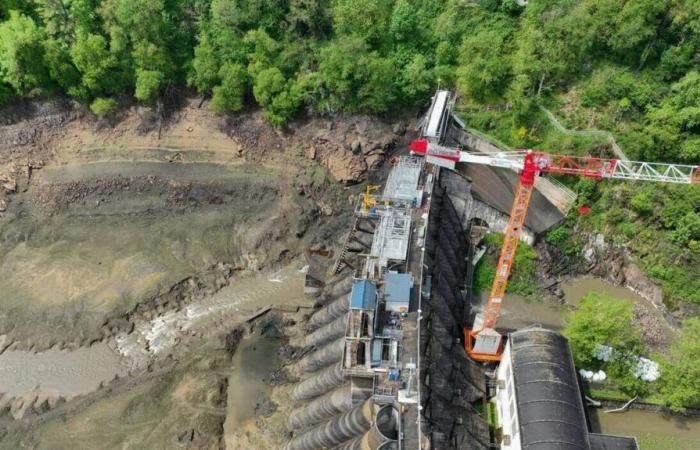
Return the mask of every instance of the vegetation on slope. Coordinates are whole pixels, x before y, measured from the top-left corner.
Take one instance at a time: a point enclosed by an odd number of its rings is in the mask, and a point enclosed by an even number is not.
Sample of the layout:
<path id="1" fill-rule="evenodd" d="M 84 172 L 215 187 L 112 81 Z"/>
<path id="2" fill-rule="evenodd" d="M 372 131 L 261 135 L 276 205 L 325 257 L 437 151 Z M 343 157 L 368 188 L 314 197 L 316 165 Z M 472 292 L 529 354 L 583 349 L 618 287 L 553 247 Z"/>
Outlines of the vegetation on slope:
<path id="1" fill-rule="evenodd" d="M 507 292 L 526 296 L 534 294 L 537 289 L 535 275 L 536 254 L 534 248 L 527 243 L 521 242 L 517 249 L 507 288 Z M 484 244 L 487 248 L 487 251 L 474 268 L 474 276 L 473 285 L 475 293 L 489 293 L 495 276 L 498 255 L 503 244 L 504 237 L 503 233 L 490 233 L 484 236 Z"/>
<path id="2" fill-rule="evenodd" d="M 509 0 L 260 0 L 1 0 L 0 5 L 0 104 L 15 98 L 64 93 L 86 103 L 98 117 L 111 114 L 125 97 L 152 104 L 168 99 L 175 87 L 189 86 L 200 93 L 213 96 L 209 106 L 216 111 L 236 111 L 255 100 L 271 123 L 281 126 L 301 110 L 324 112 L 383 113 L 424 104 L 437 84 L 457 89 L 461 96 L 461 108 L 469 125 L 513 146 L 538 148 L 555 152 L 611 156 L 609 139 L 597 133 L 586 135 L 563 133 L 560 128 L 609 130 L 630 159 L 698 164 L 700 157 L 700 8 L 697 0 L 533 0 L 524 8 Z M 633 257 L 646 273 L 662 283 L 669 305 L 684 299 L 700 303 L 700 279 L 694 275 L 700 268 L 700 203 L 696 188 L 617 183 L 593 184 L 570 179 L 594 212 L 584 218 L 571 217 L 567 226 L 604 234 L 633 249 Z M 545 107 L 562 121 L 558 129 L 541 107 Z"/>
<path id="3" fill-rule="evenodd" d="M 697 407 L 700 403 L 700 319 L 694 318 L 685 321 L 679 338 L 674 341 L 669 351 L 658 355 L 650 355 L 643 341 L 641 326 L 634 318 L 633 305 L 630 301 L 614 298 L 602 293 L 591 292 L 582 299 L 576 310 L 567 316 L 564 334 L 569 340 L 577 367 L 592 371 L 604 370 L 608 378 L 606 382 L 592 387 L 590 393 L 595 396 L 621 400 L 637 395 L 645 402 L 669 406 L 673 411 L 682 411 L 687 407 Z M 643 381 L 635 375 L 639 356 L 651 357 L 660 364 L 661 377 L 653 382 Z M 614 355 L 605 361 L 595 356 L 600 345 L 614 348 Z"/>

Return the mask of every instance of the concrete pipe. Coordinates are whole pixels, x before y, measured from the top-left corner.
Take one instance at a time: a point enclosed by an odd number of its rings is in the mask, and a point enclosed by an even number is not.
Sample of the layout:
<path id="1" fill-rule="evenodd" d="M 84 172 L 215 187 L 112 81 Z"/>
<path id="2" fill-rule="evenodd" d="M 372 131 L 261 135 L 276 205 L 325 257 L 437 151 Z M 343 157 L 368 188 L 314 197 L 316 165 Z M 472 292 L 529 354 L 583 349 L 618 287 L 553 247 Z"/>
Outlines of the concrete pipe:
<path id="1" fill-rule="evenodd" d="M 330 322 L 347 313 L 349 306 L 349 299 L 347 295 L 342 295 L 327 306 L 314 313 L 309 320 L 309 326 L 312 330 Z"/>
<path id="2" fill-rule="evenodd" d="M 338 296 L 348 294 L 351 290 L 354 281 L 352 277 L 345 277 L 336 283 L 331 287 L 329 291 L 330 295 L 334 296 Z"/>
<path id="3" fill-rule="evenodd" d="M 340 362 L 323 370 L 311 377 L 297 384 L 292 391 L 291 396 L 296 401 L 309 399 L 320 395 L 341 385 L 344 381 L 345 377 L 342 368 L 341 362 Z"/>
<path id="4" fill-rule="evenodd" d="M 315 450 L 325 448 L 330 448 L 353 438 L 361 435 L 369 429 L 373 420 L 374 412 L 372 399 L 369 399 L 345 413 L 329 421 L 324 423 L 293 439 L 283 448 L 286 450 Z"/>
<path id="5" fill-rule="evenodd" d="M 342 336 L 345 334 L 347 319 L 347 315 L 342 315 L 332 322 L 318 329 L 312 333 L 306 336 L 303 342 L 304 346 L 309 346 L 322 344 Z"/>
<path id="6" fill-rule="evenodd" d="M 297 367 L 301 372 L 312 372 L 327 366 L 342 359 L 343 352 L 345 345 L 345 338 L 340 338 L 313 352 L 306 356 L 298 362 Z"/>
<path id="7" fill-rule="evenodd" d="M 362 445 L 365 440 L 366 433 L 365 435 L 358 437 L 332 448 L 332 450 L 370 450 Z"/>
<path id="8" fill-rule="evenodd" d="M 373 450 L 378 448 L 386 442 L 398 439 L 398 411 L 391 405 L 385 405 L 377 412 L 373 426 L 367 434 L 368 439 L 367 440 L 370 446 Z"/>
<path id="9" fill-rule="evenodd" d="M 293 431 L 305 428 L 331 418 L 349 410 L 354 406 L 368 398 L 371 394 L 371 390 L 355 387 L 350 383 L 347 384 L 312 401 L 303 407 L 292 412 L 288 420 L 288 428 Z"/>
<path id="10" fill-rule="evenodd" d="M 398 442 L 394 440 L 392 441 L 387 441 L 377 445 L 371 443 L 371 431 L 362 436 L 354 439 L 353 439 L 333 448 L 333 450 L 398 450 Z"/>

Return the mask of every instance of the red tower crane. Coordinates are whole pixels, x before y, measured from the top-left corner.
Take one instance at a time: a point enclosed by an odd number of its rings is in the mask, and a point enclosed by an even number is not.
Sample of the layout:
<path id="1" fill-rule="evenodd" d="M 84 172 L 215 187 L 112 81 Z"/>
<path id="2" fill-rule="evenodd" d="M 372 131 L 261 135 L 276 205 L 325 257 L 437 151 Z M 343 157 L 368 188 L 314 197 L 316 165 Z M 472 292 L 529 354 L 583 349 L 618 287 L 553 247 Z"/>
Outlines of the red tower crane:
<path id="1" fill-rule="evenodd" d="M 522 232 L 536 177 L 541 173 L 550 173 L 582 176 L 598 180 L 613 179 L 662 182 L 684 184 L 700 184 L 700 166 L 641 162 L 585 157 L 554 155 L 530 150 L 521 150 L 490 155 L 477 154 L 434 144 L 424 139 L 418 139 L 411 142 L 410 148 L 413 153 L 425 156 L 427 161 L 452 169 L 458 161 L 512 169 L 519 172 L 520 176 L 495 275 L 488 301 L 482 313 L 477 315 L 471 328 L 464 328 L 465 349 L 471 358 L 478 361 L 498 361 L 502 351 L 503 337 L 495 329 L 510 273 Z"/>

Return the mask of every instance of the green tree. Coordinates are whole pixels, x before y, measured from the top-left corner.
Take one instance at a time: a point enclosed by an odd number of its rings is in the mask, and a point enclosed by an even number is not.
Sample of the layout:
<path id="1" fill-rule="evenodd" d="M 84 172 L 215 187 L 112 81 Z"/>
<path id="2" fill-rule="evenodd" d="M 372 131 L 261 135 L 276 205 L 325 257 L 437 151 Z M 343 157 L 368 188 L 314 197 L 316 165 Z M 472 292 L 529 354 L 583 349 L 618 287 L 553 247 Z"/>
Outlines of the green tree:
<path id="1" fill-rule="evenodd" d="M 271 104 L 266 107 L 265 116 L 270 123 L 275 126 L 280 126 L 291 120 L 299 108 L 303 99 L 302 86 L 291 79 L 283 90 L 273 98 Z"/>
<path id="2" fill-rule="evenodd" d="M 317 106 L 322 107 L 327 106 L 333 109 L 367 113 L 377 113 L 387 111 L 394 101 L 394 69 L 389 60 L 383 58 L 376 52 L 369 51 L 368 45 L 361 39 L 356 37 L 343 37 L 332 43 L 321 51 L 317 81 L 321 84 L 321 90 L 326 93 Z"/>
<path id="3" fill-rule="evenodd" d="M 9 20 L 0 23 L 0 78 L 20 94 L 28 94 L 32 89 L 45 86 L 48 80 L 47 74 L 43 62 L 43 45 L 44 33 L 32 18 L 14 11 L 10 11 Z"/>
<path id="4" fill-rule="evenodd" d="M 137 69 L 136 78 L 135 97 L 141 101 L 148 102 L 154 99 L 160 91 L 165 79 L 164 75 L 162 72 L 155 70 L 151 70 Z"/>
<path id="5" fill-rule="evenodd" d="M 94 34 L 88 34 L 79 32 L 70 52 L 73 63 L 81 75 L 81 82 L 86 92 L 84 96 L 119 92 L 129 83 L 121 78 L 119 73 L 117 56 L 108 49 L 107 41 L 102 35 Z"/>
<path id="6" fill-rule="evenodd" d="M 591 56 L 591 49 L 596 37 L 590 23 L 590 16 L 585 4 L 576 0 L 562 0 L 555 2 L 534 2 L 526 7 L 522 17 L 522 30 L 517 36 L 518 49 L 514 58 L 514 71 L 516 75 L 524 75 L 528 78 L 527 94 L 532 96 L 537 95 L 569 79 L 580 72 Z"/>
<path id="7" fill-rule="evenodd" d="M 364 40 L 368 43 L 374 46 L 378 46 L 387 39 L 389 28 L 389 22 L 392 11 L 393 4 L 392 0 L 335 0 L 333 6 L 333 15 L 334 27 L 337 34 L 342 35 L 354 35 Z"/>
<path id="8" fill-rule="evenodd" d="M 403 103 L 409 106 L 413 106 L 429 98 L 429 94 L 433 91 L 436 86 L 436 82 L 434 74 L 431 68 L 429 67 L 427 58 L 421 54 L 415 54 L 412 60 L 403 69 L 401 73 L 400 87 L 402 95 L 401 98 Z"/>
<path id="9" fill-rule="evenodd" d="M 116 111 L 117 107 L 117 102 L 111 98 L 107 98 L 101 97 L 95 99 L 90 106 L 91 111 L 97 116 L 101 118 L 111 114 Z"/>
<path id="10" fill-rule="evenodd" d="M 271 104 L 275 96 L 279 94 L 285 89 L 286 83 L 284 76 L 279 69 L 273 67 L 262 71 L 256 76 L 253 88 L 253 93 L 257 102 L 262 106 L 265 107 Z"/>
<path id="11" fill-rule="evenodd" d="M 481 101 L 494 100 L 503 96 L 512 76 L 512 54 L 513 50 L 512 39 L 513 28 L 504 21 L 492 21 L 493 28 L 483 28 L 475 33 L 466 36 L 461 46 L 460 57 L 465 63 L 458 68 L 458 87 L 472 98 Z"/>
<path id="12" fill-rule="evenodd" d="M 330 0 L 289 0 L 289 11 L 286 17 L 286 21 L 290 24 L 290 29 L 299 34 L 306 35 L 311 35 L 319 37 L 328 35 L 330 31 L 332 22 L 330 11 Z"/>
<path id="13" fill-rule="evenodd" d="M 222 81 L 219 86 L 214 87 L 213 92 L 213 97 L 211 103 L 211 107 L 215 112 L 235 111 L 242 110 L 244 97 L 248 86 L 248 76 L 245 68 L 241 64 L 225 63 L 219 72 L 219 76 Z"/>
<path id="14" fill-rule="evenodd" d="M 567 315 L 564 333 L 571 345 L 577 365 L 584 368 L 594 367 L 599 362 L 594 356 L 594 351 L 598 345 L 606 345 L 624 352 L 640 352 L 642 347 L 639 331 L 633 324 L 633 304 L 629 301 L 614 298 L 602 293 L 592 292 L 585 296 L 578 305 L 576 311 Z"/>
<path id="15" fill-rule="evenodd" d="M 648 388 L 648 383 L 635 377 L 633 373 L 639 357 L 644 353 L 644 347 L 640 332 L 633 319 L 633 306 L 631 302 L 614 298 L 602 293 L 591 292 L 580 301 L 576 311 L 567 315 L 564 334 L 569 340 L 577 367 L 591 370 L 602 368 L 616 385 L 629 395 L 644 394 Z M 608 346 L 614 350 L 613 358 L 605 363 L 594 356 L 598 346 Z"/>
<path id="16" fill-rule="evenodd" d="M 680 336 L 672 344 L 670 350 L 661 357 L 661 367 L 662 373 L 659 382 L 659 391 L 667 405 L 675 411 L 682 411 L 687 407 L 697 407 L 700 403 L 700 318 L 692 318 L 684 321 Z"/>
<path id="17" fill-rule="evenodd" d="M 196 89 L 200 93 L 208 92 L 216 85 L 219 80 L 219 61 L 213 43 L 206 33 L 202 33 L 200 43 L 194 48 L 194 57 L 190 74 L 188 80 L 188 84 Z"/>

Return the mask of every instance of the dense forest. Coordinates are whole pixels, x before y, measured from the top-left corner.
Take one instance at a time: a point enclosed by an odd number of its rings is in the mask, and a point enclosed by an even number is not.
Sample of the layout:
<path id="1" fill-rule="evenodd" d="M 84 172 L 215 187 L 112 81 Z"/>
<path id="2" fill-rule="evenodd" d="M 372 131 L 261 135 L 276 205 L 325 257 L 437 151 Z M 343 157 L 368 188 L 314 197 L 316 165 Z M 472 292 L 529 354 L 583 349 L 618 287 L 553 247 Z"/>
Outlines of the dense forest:
<path id="1" fill-rule="evenodd" d="M 698 164 L 700 160 L 700 0 L 532 0 L 525 8 L 510 0 L 97 0 L 0 0 L 0 105 L 18 98 L 65 94 L 89 106 L 100 117 L 131 100 L 157 105 L 178 89 L 187 88 L 211 97 L 210 107 L 219 112 L 236 111 L 255 101 L 271 123 L 280 126 L 302 111 L 324 114 L 339 112 L 383 114 L 424 105 L 437 85 L 455 88 L 460 95 L 459 107 L 469 127 L 511 146 L 611 156 L 609 141 L 562 134 L 552 126 L 545 110 L 560 118 L 568 128 L 608 130 L 630 159 Z M 585 217 L 571 216 L 565 227 L 554 231 L 547 239 L 567 253 L 575 253 L 581 246 L 571 229 L 602 232 L 609 241 L 634 249 L 633 256 L 645 272 L 661 282 L 670 305 L 682 299 L 700 303 L 700 192 L 694 188 L 629 183 L 603 184 L 563 179 L 580 193 L 579 202 L 591 205 L 593 213 Z"/>

